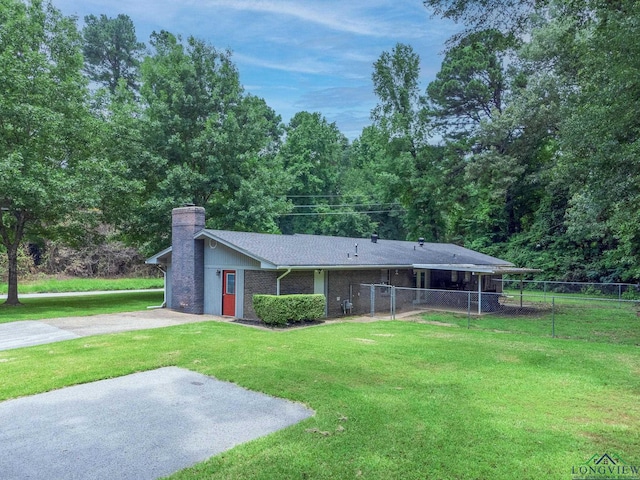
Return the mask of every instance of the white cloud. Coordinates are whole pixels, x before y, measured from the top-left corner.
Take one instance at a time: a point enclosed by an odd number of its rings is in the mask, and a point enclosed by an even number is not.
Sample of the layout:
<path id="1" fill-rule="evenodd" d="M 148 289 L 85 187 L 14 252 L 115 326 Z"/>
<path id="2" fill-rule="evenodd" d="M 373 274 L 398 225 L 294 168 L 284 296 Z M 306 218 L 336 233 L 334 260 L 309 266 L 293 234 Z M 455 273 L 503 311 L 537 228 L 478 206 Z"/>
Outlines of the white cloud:
<path id="1" fill-rule="evenodd" d="M 332 1 L 312 2 L 268 0 L 190 0 L 190 4 L 196 7 L 219 7 L 246 12 L 257 12 L 291 17 L 337 31 L 365 36 L 380 37 L 386 37 L 398 35 L 398 22 L 390 21 L 388 16 L 376 15 L 374 7 L 393 8 L 399 6 L 399 2 L 358 2 Z M 402 34 L 406 36 L 421 36 L 425 33 L 423 29 L 409 28 L 405 23 Z M 422 6 L 418 5 L 423 15 L 427 18 L 426 10 Z"/>
<path id="2" fill-rule="evenodd" d="M 236 62 L 241 64 L 293 73 L 314 74 L 329 74 L 335 72 L 335 64 L 330 62 L 323 62 L 313 58 L 278 60 L 268 59 L 264 57 L 258 57 L 242 54 L 234 53 L 232 58 Z"/>

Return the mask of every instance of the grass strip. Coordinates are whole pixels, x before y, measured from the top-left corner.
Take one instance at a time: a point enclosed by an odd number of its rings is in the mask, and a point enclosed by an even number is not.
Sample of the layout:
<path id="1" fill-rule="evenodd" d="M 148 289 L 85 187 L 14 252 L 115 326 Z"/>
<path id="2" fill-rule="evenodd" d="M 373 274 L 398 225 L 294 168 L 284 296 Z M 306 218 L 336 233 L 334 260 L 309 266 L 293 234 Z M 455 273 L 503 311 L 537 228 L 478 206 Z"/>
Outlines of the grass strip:
<path id="1" fill-rule="evenodd" d="M 72 316 L 81 316 L 142 310 L 150 306 L 160 305 L 163 300 L 163 292 L 126 292 L 118 293 L 69 297 L 35 298 L 21 299 L 22 305 L 16 307 L 0 304 L 0 323 L 24 320 L 36 320 Z"/>
<path id="2" fill-rule="evenodd" d="M 118 278 L 114 279 L 92 278 L 74 278 L 62 279 L 50 277 L 46 277 L 33 280 L 24 281 L 20 281 L 18 285 L 19 294 L 36 293 L 52 293 L 96 291 L 148 289 L 163 288 L 164 283 L 163 278 Z M 0 283 L 0 294 L 7 294 L 7 283 Z"/>
<path id="3" fill-rule="evenodd" d="M 250 389 L 304 403 L 316 410 L 316 417 L 269 436 L 240 446 L 172 476 L 176 479 L 366 478 L 370 479 L 479 478 L 503 479 L 524 478 L 571 478 L 571 467 L 584 463 L 596 453 L 615 452 L 630 465 L 640 465 L 640 358 L 637 347 L 516 335 L 400 321 L 368 323 L 344 323 L 280 332 L 262 331 L 243 326 L 213 322 L 92 337 L 0 353 L 0 400 L 174 364 L 238 384 Z"/>
<path id="4" fill-rule="evenodd" d="M 640 317 L 637 311 L 637 305 L 629 303 L 592 303 L 556 304 L 553 311 L 549 303 L 533 313 L 511 316 L 504 314 L 490 314 L 481 316 L 443 312 L 431 312 L 422 314 L 422 319 L 450 324 L 466 328 L 496 331 L 526 334 L 550 338 L 554 333 L 556 337 L 585 340 L 591 342 L 617 343 L 640 346 Z"/>

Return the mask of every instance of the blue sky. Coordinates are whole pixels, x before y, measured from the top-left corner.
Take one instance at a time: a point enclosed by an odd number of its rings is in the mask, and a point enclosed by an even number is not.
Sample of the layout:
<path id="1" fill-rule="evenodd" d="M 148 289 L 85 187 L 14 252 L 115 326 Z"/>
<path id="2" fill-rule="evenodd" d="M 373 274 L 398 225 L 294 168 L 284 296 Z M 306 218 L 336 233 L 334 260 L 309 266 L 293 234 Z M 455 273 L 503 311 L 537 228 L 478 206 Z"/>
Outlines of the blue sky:
<path id="1" fill-rule="evenodd" d="M 123 12 L 133 20 L 139 40 L 147 42 L 152 31 L 163 29 L 186 37 L 190 35 L 203 39 L 219 49 L 230 49 L 246 91 L 263 98 L 286 122 L 298 111 L 320 112 L 350 139 L 358 137 L 363 127 L 371 123 L 369 115 L 376 103 L 371 78 L 373 64 L 383 51 L 389 51 L 399 42 L 411 45 L 421 58 L 421 85 L 423 90 L 439 70 L 445 41 L 457 30 L 455 24 L 431 16 L 420 0 L 327 0 L 317 1 L 253 0 L 53 0 L 54 5 L 66 15 L 77 15 L 81 27 L 83 17 L 89 14 L 115 16 Z"/>

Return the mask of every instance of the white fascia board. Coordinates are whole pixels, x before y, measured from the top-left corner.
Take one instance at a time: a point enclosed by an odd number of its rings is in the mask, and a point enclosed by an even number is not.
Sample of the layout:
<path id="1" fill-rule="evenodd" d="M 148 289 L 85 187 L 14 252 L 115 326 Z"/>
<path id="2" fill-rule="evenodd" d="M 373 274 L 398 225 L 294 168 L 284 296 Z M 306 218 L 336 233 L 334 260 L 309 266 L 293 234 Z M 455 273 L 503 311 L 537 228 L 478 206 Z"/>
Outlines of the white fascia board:
<path id="1" fill-rule="evenodd" d="M 147 264 L 157 265 L 163 263 L 158 260 L 165 256 L 170 253 L 171 253 L 173 247 L 169 247 L 144 261 Z"/>
<path id="2" fill-rule="evenodd" d="M 426 270 L 440 270 L 463 271 L 467 271 L 477 273 L 486 273 L 491 274 L 496 273 L 496 270 L 500 267 L 496 266 L 486 265 L 462 264 L 414 264 L 413 267 L 415 269 Z"/>
<path id="3" fill-rule="evenodd" d="M 515 267 L 512 265 L 484 265 L 462 264 L 417 264 L 412 266 L 414 269 L 435 270 L 468 271 L 480 274 L 494 274 L 498 275 L 511 274 L 517 274 L 536 273 L 542 271 L 538 269 L 524 268 Z"/>
<path id="4" fill-rule="evenodd" d="M 378 270 L 382 269 L 386 270 L 391 269 L 410 269 L 414 267 L 411 265 L 355 265 L 343 264 L 341 265 L 297 265 L 293 266 L 287 265 L 280 265 L 276 266 L 276 270 L 284 270 L 288 269 L 295 270 L 330 270 L 334 271 L 355 270 Z"/>

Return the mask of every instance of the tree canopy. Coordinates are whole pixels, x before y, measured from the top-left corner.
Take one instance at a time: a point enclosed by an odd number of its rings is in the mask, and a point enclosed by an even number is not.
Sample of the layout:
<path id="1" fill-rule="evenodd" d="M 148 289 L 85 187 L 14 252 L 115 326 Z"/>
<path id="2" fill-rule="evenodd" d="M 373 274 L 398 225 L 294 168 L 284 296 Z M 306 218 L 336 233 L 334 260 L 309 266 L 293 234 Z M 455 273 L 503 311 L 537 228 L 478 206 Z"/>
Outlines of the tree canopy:
<path id="1" fill-rule="evenodd" d="M 74 226 L 73 217 L 96 204 L 96 198 L 94 186 L 107 169 L 91 156 L 92 138 L 96 128 L 89 113 L 87 81 L 82 74 L 83 63 L 81 38 L 72 19 L 63 16 L 50 3 L 38 0 L 26 3 L 16 0 L 1 0 L 0 17 L 0 87 L 3 91 L 0 95 L 0 237 L 8 258 L 8 304 L 17 304 L 17 250 L 25 236 L 34 235 L 56 236 Z"/>
<path id="2" fill-rule="evenodd" d="M 640 7 L 634 0 L 567 2 L 556 0 L 424 0 L 429 11 L 461 23 L 463 28 L 447 44 L 440 70 L 428 84 L 421 84 L 420 53 L 408 44 L 398 44 L 372 62 L 371 88 L 377 99 L 369 124 L 351 144 L 332 120 L 317 112 L 300 111 L 285 121 L 261 98 L 245 92 L 231 54 L 195 37 L 183 38 L 166 31 L 154 32 L 146 45 L 138 41 L 129 16 L 87 15 L 83 31 L 44 0 L 0 0 L 0 231 L 3 253 L 13 258 L 20 243 L 37 237 L 58 237 L 89 217 L 111 224 L 120 237 L 149 254 L 169 245 L 170 209 L 188 202 L 206 207 L 209 227 L 264 232 L 367 236 L 375 231 L 383 238 L 424 239 L 462 244 L 525 266 L 543 269 L 542 276 L 570 280 L 638 281 L 640 277 L 640 176 L 639 147 Z M 11 302 L 17 302 L 15 269 L 10 270 Z"/>
<path id="3" fill-rule="evenodd" d="M 113 94 L 121 80 L 128 89 L 138 90 L 138 71 L 141 57 L 145 47 L 136 37 L 134 24 L 128 16 L 121 14 L 114 18 L 110 18 L 103 14 L 98 17 L 91 15 L 85 17 L 85 25 L 82 32 L 84 40 L 83 49 L 85 60 L 85 69 L 90 79 L 108 87 Z"/>

